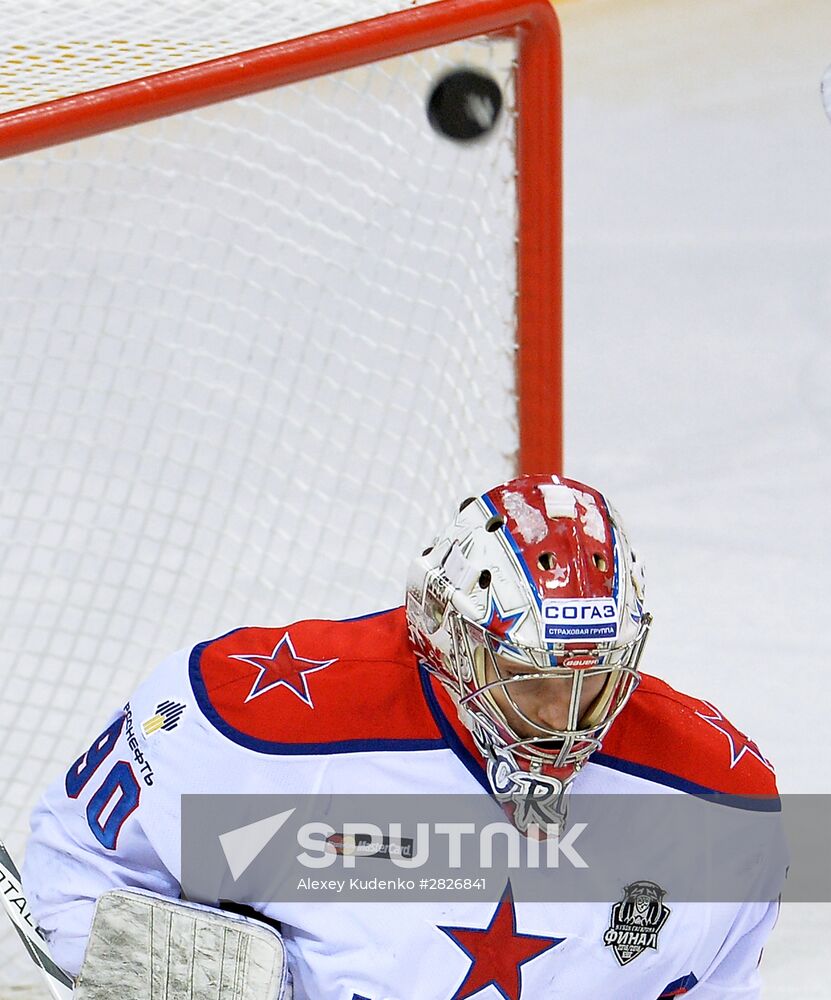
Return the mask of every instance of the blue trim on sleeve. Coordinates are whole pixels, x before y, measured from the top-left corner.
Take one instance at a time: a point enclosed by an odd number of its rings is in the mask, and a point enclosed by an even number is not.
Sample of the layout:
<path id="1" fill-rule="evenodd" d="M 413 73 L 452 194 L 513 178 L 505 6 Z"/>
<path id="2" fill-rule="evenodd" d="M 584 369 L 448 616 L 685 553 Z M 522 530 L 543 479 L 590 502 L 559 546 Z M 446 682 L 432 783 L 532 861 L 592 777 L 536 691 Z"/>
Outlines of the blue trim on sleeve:
<path id="1" fill-rule="evenodd" d="M 446 749 L 446 743 L 443 738 L 425 739 L 357 739 L 327 742 L 299 743 L 286 743 L 253 737 L 238 730 L 225 720 L 214 707 L 208 695 L 200 669 L 200 662 L 203 651 L 216 640 L 211 639 L 194 647 L 189 656 L 189 676 L 193 692 L 200 710 L 213 727 L 234 743 L 263 754 L 280 755 L 316 755 L 388 751 L 410 751 Z"/>
<path id="2" fill-rule="evenodd" d="M 443 736 L 447 746 L 456 756 L 487 793 L 492 795 L 492 789 L 488 780 L 483 760 L 474 756 L 457 735 L 438 702 L 430 684 L 430 674 L 423 663 L 419 663 L 419 672 L 422 689 L 425 699 L 433 717 Z"/>
<path id="3" fill-rule="evenodd" d="M 720 792 L 656 768 L 632 762 L 597 751 L 590 756 L 588 763 L 596 764 L 704 798 L 717 804 L 759 812 L 781 812 L 781 804 L 778 797 L 756 796 L 744 796 L 731 793 Z"/>
<path id="4" fill-rule="evenodd" d="M 658 1000 L 665 1000 L 665 998 L 673 998 L 685 994 L 698 984 L 698 979 L 691 971 L 689 974 L 673 981 L 666 986 L 658 998 Z"/>

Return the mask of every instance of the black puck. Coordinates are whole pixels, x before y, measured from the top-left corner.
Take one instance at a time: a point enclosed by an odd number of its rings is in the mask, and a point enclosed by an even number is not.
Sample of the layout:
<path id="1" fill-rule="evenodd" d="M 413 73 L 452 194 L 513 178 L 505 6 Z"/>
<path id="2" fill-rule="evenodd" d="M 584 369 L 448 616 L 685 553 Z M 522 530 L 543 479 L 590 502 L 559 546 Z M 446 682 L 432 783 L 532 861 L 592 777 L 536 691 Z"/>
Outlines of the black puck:
<path id="1" fill-rule="evenodd" d="M 467 142 L 481 138 L 492 131 L 500 115 L 503 101 L 500 87 L 492 77 L 478 70 L 470 69 L 456 69 L 446 74 L 434 85 L 427 103 L 427 113 L 430 124 L 437 133 L 459 142 Z"/>

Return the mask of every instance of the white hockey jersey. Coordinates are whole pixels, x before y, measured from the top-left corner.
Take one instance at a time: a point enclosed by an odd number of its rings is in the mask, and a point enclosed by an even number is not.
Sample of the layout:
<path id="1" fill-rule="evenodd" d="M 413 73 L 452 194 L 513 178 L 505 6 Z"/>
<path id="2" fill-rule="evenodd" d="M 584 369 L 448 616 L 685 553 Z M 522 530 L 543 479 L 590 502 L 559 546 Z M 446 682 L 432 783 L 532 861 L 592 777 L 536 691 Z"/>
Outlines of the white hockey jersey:
<path id="1" fill-rule="evenodd" d="M 184 793 L 488 793 L 483 764 L 448 695 L 418 664 L 409 646 L 403 608 L 347 622 L 305 621 L 282 628 L 243 628 L 165 660 L 58 782 L 50 787 L 35 811 L 22 877 L 34 915 L 46 933 L 56 961 L 74 973 L 80 966 L 96 898 L 111 887 L 143 887 L 176 897 L 180 890 L 180 796 Z M 507 888 L 498 902 L 391 901 L 263 903 L 262 913 L 282 925 L 298 1000 L 571 1000 L 655 1000 L 689 994 L 699 1000 L 749 1000 L 760 997 L 759 958 L 777 909 L 770 903 L 672 903 L 653 944 L 622 965 L 606 936 L 612 915 L 609 903 L 522 903 Z M 582 792 L 641 793 L 664 789 L 694 793 L 709 790 L 745 796 L 777 796 L 772 769 L 756 747 L 707 703 L 690 698 L 647 675 L 574 785 Z"/>

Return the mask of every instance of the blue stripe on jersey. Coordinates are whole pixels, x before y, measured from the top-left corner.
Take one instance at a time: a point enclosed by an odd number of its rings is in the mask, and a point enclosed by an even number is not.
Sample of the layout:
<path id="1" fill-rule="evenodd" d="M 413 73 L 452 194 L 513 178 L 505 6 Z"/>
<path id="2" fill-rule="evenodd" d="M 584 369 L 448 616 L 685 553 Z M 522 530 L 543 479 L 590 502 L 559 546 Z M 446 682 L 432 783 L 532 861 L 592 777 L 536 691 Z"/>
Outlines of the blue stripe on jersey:
<path id="1" fill-rule="evenodd" d="M 691 971 L 689 974 L 673 981 L 666 986 L 658 998 L 658 1000 L 665 1000 L 683 995 L 699 983 L 697 978 Z"/>
<path id="2" fill-rule="evenodd" d="M 438 702 L 430 683 L 430 674 L 423 663 L 419 663 L 419 672 L 422 689 L 425 699 L 434 719 L 442 734 L 448 748 L 452 751 L 471 774 L 489 794 L 493 791 L 487 778 L 483 760 L 474 756 L 457 735 Z"/>
<path id="3" fill-rule="evenodd" d="M 357 739 L 327 742 L 301 743 L 287 743 L 253 737 L 238 730 L 223 719 L 210 701 L 199 667 L 201 655 L 205 648 L 217 640 L 210 640 L 196 646 L 191 652 L 189 662 L 189 677 L 198 706 L 208 721 L 227 738 L 237 744 L 264 754 L 281 755 L 304 755 L 391 751 L 410 751 L 446 749 L 446 743 L 443 738 L 427 739 Z"/>
<path id="4" fill-rule="evenodd" d="M 638 777 L 697 796 L 706 798 L 714 803 L 752 811 L 765 812 L 781 812 L 781 806 L 778 797 L 765 797 L 743 796 L 732 793 L 723 793 L 661 770 L 608 755 L 599 751 L 592 754 L 588 762 Z"/>

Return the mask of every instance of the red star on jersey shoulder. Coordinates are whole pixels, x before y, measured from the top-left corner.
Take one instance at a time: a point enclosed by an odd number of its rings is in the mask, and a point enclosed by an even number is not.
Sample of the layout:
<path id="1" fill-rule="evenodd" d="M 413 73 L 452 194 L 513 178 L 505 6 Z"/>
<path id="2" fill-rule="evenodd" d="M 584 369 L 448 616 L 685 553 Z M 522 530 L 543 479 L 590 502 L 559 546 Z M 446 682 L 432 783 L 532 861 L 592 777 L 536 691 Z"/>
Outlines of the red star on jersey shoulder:
<path id="1" fill-rule="evenodd" d="M 515 907 L 509 882 L 488 925 L 485 929 L 450 927 L 439 927 L 467 954 L 472 963 L 464 980 L 453 995 L 452 1000 L 466 1000 L 490 985 L 494 986 L 505 1000 L 519 1000 L 521 989 L 521 966 L 546 951 L 562 943 L 565 939 L 517 933 Z"/>
<path id="2" fill-rule="evenodd" d="M 724 735 L 728 742 L 731 757 L 730 764 L 730 769 L 734 769 L 744 755 L 748 753 L 766 767 L 770 772 L 774 773 L 773 765 L 762 754 L 755 742 L 746 736 L 724 717 L 720 711 L 708 702 L 702 700 L 702 704 L 706 706 L 707 712 L 696 711 L 696 715 L 705 722 Z"/>
<path id="3" fill-rule="evenodd" d="M 228 658 L 250 664 L 259 670 L 250 691 L 243 702 L 246 703 L 280 686 L 285 687 L 313 710 L 314 705 L 310 691 L 307 675 L 323 669 L 336 662 L 336 658 L 325 660 L 309 659 L 298 655 L 287 630 L 269 655 L 255 654 L 242 654 L 232 655 Z"/>

